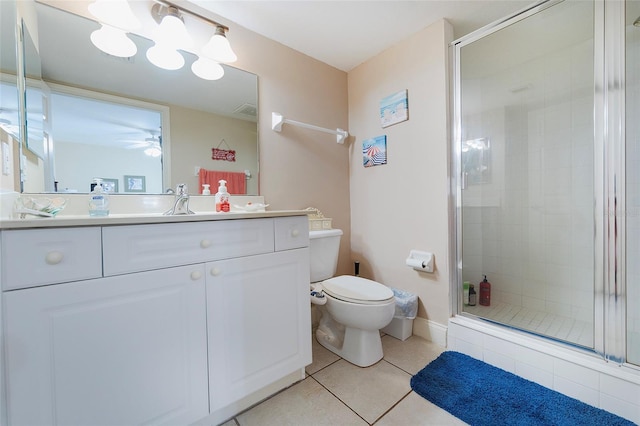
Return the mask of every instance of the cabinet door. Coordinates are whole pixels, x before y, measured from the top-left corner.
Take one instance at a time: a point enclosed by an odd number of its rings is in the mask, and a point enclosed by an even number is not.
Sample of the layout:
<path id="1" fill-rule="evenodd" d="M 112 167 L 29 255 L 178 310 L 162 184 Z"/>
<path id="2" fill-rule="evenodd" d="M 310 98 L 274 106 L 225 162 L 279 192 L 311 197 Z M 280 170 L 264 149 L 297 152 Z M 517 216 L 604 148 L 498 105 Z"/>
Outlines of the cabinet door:
<path id="1" fill-rule="evenodd" d="M 208 407 L 205 286 L 204 267 L 197 265 L 8 292 L 4 293 L 6 354 L 8 381 L 8 414 L 10 425 L 93 425 L 186 424 L 208 415 Z"/>
<path id="2" fill-rule="evenodd" d="M 212 413 L 311 363 L 311 336 L 309 286 L 309 267 L 308 248 L 210 263 L 207 264 L 207 304 L 209 356 L 210 404 Z"/>

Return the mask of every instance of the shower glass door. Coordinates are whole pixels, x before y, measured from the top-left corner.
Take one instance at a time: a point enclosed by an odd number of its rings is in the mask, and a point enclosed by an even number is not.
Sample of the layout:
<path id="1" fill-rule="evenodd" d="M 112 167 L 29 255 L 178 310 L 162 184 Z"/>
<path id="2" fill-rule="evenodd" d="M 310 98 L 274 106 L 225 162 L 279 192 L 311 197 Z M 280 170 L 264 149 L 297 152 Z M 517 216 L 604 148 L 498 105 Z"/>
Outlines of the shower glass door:
<path id="1" fill-rule="evenodd" d="M 627 318 L 627 361 L 640 366 L 640 215 L 640 70 L 640 0 L 626 2 L 625 36 L 626 40 L 626 172 L 627 192 L 626 196 L 627 206 L 627 304 L 626 310 Z"/>
<path id="2" fill-rule="evenodd" d="M 462 312 L 586 348 L 594 348 L 595 219 L 594 214 L 594 162 L 594 3 L 589 1 L 548 2 L 531 9 L 516 20 L 497 25 L 491 34 L 461 39 L 456 46 L 456 135 L 461 181 L 458 187 L 458 255 L 461 260 L 461 280 L 474 286 L 476 301 L 464 299 L 460 304 Z M 479 285 L 485 275 L 491 286 L 488 301 L 485 285 Z"/>

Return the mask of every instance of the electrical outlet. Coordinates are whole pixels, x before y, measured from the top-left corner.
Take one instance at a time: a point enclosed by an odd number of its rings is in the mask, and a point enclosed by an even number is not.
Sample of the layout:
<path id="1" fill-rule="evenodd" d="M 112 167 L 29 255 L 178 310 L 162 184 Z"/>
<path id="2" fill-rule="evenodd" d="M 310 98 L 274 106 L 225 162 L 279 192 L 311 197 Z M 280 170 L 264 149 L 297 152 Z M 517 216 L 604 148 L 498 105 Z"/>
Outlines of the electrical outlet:
<path id="1" fill-rule="evenodd" d="M 194 169 L 194 176 L 199 176 L 199 172 L 201 168 L 200 166 L 195 166 Z"/>

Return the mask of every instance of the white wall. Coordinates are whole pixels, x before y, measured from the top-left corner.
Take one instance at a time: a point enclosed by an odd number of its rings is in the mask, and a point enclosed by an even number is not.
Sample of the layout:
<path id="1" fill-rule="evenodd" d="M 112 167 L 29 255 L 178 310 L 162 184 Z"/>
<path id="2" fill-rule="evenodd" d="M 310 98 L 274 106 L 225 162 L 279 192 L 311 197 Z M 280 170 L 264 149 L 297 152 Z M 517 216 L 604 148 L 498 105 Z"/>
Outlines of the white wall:
<path id="1" fill-rule="evenodd" d="M 349 73 L 349 131 L 354 137 L 350 150 L 351 247 L 353 259 L 361 261 L 361 275 L 418 295 L 420 300 L 418 316 L 446 325 L 450 314 L 449 300 L 448 211 L 448 45 L 452 40 L 452 27 L 447 21 L 441 20 L 359 66 Z M 409 120 L 381 129 L 379 110 L 381 99 L 403 89 L 408 89 Z M 388 164 L 366 168 L 362 164 L 362 140 L 387 134 Z M 418 273 L 404 264 L 411 248 L 435 253 L 435 274 Z"/>
<path id="2" fill-rule="evenodd" d="M 83 192 L 88 192 L 94 177 L 118 179 L 119 193 L 125 193 L 124 175 L 146 176 L 146 191 L 152 193 L 163 193 L 162 185 L 160 157 L 151 157 L 144 154 L 143 149 L 136 149 L 126 150 L 99 145 L 68 143 L 61 141 L 56 141 L 56 175 L 59 191 L 63 192 L 68 189 Z"/>

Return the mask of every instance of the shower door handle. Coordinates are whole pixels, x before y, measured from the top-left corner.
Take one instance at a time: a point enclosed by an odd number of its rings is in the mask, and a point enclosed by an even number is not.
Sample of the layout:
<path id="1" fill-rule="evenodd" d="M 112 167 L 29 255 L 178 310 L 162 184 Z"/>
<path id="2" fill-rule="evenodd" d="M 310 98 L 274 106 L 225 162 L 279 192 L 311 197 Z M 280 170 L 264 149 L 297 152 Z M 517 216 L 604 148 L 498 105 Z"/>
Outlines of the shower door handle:
<path id="1" fill-rule="evenodd" d="M 463 172 L 462 174 L 461 183 L 461 189 L 464 190 L 466 189 L 468 182 L 468 174 L 467 172 Z"/>

